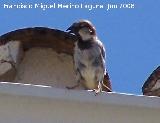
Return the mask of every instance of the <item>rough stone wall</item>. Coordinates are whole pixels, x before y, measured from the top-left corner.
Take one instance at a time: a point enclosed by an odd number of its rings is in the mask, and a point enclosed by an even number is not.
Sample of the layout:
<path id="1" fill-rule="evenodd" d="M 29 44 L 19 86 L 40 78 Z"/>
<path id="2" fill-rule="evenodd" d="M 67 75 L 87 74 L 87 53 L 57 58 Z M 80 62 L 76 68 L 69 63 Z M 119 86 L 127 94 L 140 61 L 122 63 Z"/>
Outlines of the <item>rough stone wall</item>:
<path id="1" fill-rule="evenodd" d="M 15 42 L 10 42 L 6 44 L 1 46 L 0 49 L 0 80 L 3 81 L 13 81 L 15 77 L 16 73 L 17 66 L 18 66 L 23 55 L 23 51 L 21 47 L 21 43 L 17 41 L 13 41 Z"/>

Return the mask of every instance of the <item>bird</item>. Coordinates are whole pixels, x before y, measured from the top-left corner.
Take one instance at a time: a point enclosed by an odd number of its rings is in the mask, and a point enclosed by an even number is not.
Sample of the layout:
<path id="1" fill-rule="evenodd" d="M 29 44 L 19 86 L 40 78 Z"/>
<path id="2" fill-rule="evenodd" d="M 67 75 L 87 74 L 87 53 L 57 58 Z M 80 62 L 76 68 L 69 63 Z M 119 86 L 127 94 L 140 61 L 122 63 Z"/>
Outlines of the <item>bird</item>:
<path id="1" fill-rule="evenodd" d="M 106 56 L 105 52 L 105 48 L 103 44 L 99 39 L 96 33 L 96 30 L 93 24 L 88 20 L 85 20 L 83 19 L 73 23 L 66 31 L 69 33 L 74 35 L 77 36 L 77 40 L 75 43 L 74 52 L 73 56 L 74 66 L 77 84 L 71 87 L 66 87 L 69 89 L 73 89 L 81 85 L 87 90 L 92 90 L 96 92 L 96 94 L 102 92 L 102 85 L 103 85 L 108 89 L 109 89 L 103 82 L 105 72 L 106 72 L 105 64 L 106 60 L 105 61 Z"/>
<path id="2" fill-rule="evenodd" d="M 145 82 L 142 88 L 142 91 L 144 95 L 151 96 L 160 96 L 160 66 L 158 66 L 152 73 Z"/>

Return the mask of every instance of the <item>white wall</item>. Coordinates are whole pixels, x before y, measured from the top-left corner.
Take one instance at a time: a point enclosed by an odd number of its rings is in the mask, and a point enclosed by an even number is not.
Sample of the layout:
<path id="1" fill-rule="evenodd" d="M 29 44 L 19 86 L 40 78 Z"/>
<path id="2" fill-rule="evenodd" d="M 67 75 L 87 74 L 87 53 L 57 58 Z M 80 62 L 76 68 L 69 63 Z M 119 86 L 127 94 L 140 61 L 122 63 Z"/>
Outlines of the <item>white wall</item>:
<path id="1" fill-rule="evenodd" d="M 156 104 L 160 104 L 160 100 L 157 98 L 153 98 L 149 99 L 149 97 L 138 97 L 115 94 L 110 93 L 110 94 L 94 96 L 93 94 L 89 92 L 60 90 L 59 89 L 47 88 L 41 89 L 38 87 L 27 86 L 9 85 L 0 84 L 0 123 L 159 123 L 160 112 L 160 108 L 156 108 Z M 127 102 L 127 105 L 119 103 L 114 101 L 114 96 L 118 100 L 122 99 L 122 102 Z M 151 107 L 147 107 L 148 103 L 154 104 L 153 108 Z M 144 101 L 146 101 L 147 105 L 143 104 L 139 104 Z M 137 103 L 139 106 L 133 105 Z M 130 102 L 131 97 L 133 102 Z M 116 103 L 109 103 L 107 102 L 115 102 Z M 155 100 L 155 104 L 150 102 L 154 102 Z M 101 103 L 101 98 L 103 103 Z"/>

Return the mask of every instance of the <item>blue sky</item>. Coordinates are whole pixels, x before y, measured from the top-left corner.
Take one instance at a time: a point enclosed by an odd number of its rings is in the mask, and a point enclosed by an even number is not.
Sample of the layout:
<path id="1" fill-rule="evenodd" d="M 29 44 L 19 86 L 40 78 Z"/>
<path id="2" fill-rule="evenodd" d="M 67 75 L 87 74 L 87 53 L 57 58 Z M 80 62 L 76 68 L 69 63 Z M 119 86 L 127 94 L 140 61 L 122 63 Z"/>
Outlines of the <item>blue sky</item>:
<path id="1" fill-rule="evenodd" d="M 43 26 L 52 28 L 56 28 L 61 30 L 65 30 L 74 22 L 80 19 L 88 19 L 95 25 L 99 39 L 103 42 L 106 48 L 107 52 L 107 64 L 106 64 L 112 83 L 113 91 L 124 93 L 128 93 L 141 94 L 141 88 L 144 82 L 150 74 L 160 63 L 160 13 L 159 15 L 160 9 L 160 1 L 156 0 L 105 0 L 93 0 L 95 1 L 90 0 L 83 2 L 80 0 L 67 0 L 69 1 L 61 0 L 14 0 L 10 0 L 6 1 L 2 0 L 0 2 L 0 19 L 1 23 L 0 30 L 0 35 L 16 29 L 27 27 Z M 110 4 L 114 4 L 118 5 L 118 9 L 110 9 L 108 12 L 105 8 L 101 9 L 87 10 L 89 9 L 73 9 L 75 8 L 67 9 L 46 9 L 44 12 L 41 8 L 23 9 L 4 9 L 3 6 L 5 4 L 22 4 L 30 4 L 34 5 L 40 3 L 49 5 L 54 3 L 58 4 L 81 4 L 79 3 L 90 5 L 100 4 L 104 5 Z M 134 9 L 120 9 L 119 6 L 122 3 L 130 3 L 134 4 Z"/>

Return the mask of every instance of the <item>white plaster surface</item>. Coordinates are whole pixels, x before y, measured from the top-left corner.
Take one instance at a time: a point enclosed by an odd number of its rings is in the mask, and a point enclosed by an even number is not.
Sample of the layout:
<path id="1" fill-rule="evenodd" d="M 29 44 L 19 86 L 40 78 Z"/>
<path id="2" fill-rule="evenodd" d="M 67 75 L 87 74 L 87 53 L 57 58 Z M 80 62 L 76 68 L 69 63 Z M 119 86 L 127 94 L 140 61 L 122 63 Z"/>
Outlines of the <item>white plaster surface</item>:
<path id="1" fill-rule="evenodd" d="M 6 73 L 8 71 L 12 69 L 12 68 L 11 64 L 7 63 L 2 63 L 4 64 L 0 64 L 0 75 L 2 75 Z"/>
<path id="2" fill-rule="evenodd" d="M 24 57 L 18 69 L 18 72 L 16 77 L 15 82 L 22 83 L 27 83 L 45 85 L 49 85 L 60 88 L 64 88 L 67 86 L 71 86 L 75 84 L 76 84 L 75 76 L 73 66 L 72 56 L 64 54 L 57 54 L 53 49 L 49 48 L 33 48 L 25 52 Z"/>

